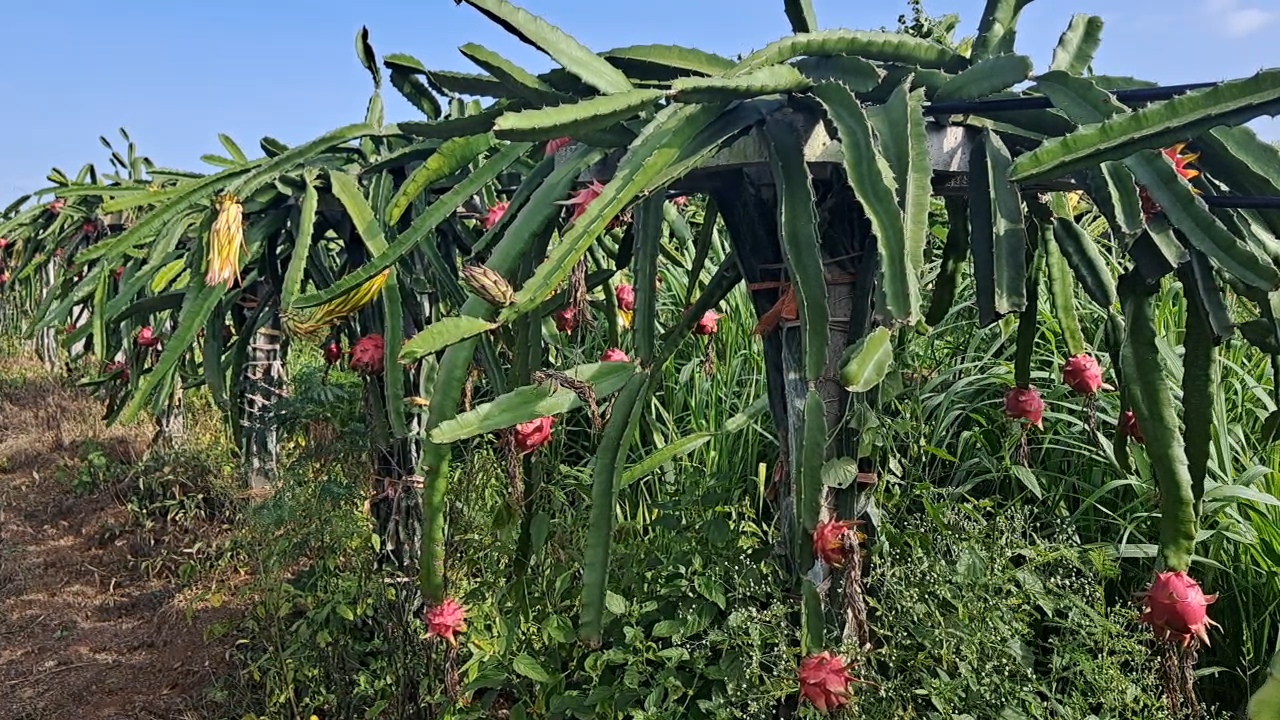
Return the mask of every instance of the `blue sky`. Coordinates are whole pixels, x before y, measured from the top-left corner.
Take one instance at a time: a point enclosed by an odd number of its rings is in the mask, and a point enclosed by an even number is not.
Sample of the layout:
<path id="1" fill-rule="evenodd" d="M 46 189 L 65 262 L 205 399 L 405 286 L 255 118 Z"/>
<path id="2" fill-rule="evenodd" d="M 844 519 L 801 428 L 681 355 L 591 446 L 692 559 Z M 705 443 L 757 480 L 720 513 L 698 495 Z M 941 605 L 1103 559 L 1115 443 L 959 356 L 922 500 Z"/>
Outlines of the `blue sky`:
<path id="1" fill-rule="evenodd" d="M 163 166 L 207 171 L 199 155 L 221 151 L 215 134 L 225 131 L 252 153 L 263 134 L 293 144 L 362 118 L 372 84 L 353 53 L 355 32 L 367 24 L 377 53 L 406 52 L 439 69 L 474 70 L 455 48 L 466 42 L 478 42 L 536 71 L 550 62 L 465 6 L 446 0 L 224 0 L 214 3 L 192 0 L 61 0 L 57 2 L 15 2 L 6 10 L 7 40 L 0 45 L 0 200 L 43 186 L 50 166 L 73 172 L 87 161 L 106 165 L 106 154 L 97 139 L 124 125 L 144 153 Z M 1280 66 L 1280 0 L 1038 0 L 1024 12 L 1018 48 L 1043 68 L 1072 12 L 1101 14 L 1108 21 L 1096 66 L 1100 73 L 1136 76 L 1168 84 L 1242 77 L 1268 66 Z M 649 42 L 689 45 L 732 56 L 754 50 L 788 32 L 781 0 L 521 0 L 525 7 L 558 25 L 595 50 Z M 821 26 L 866 29 L 893 25 L 906 0 L 813 0 Z M 931 14 L 961 13 L 961 35 L 971 33 L 982 10 L 982 0 L 926 0 Z M 417 113 L 387 87 L 388 120 L 413 119 Z M 1264 120 L 1255 125 L 1267 138 L 1280 139 L 1280 120 Z"/>

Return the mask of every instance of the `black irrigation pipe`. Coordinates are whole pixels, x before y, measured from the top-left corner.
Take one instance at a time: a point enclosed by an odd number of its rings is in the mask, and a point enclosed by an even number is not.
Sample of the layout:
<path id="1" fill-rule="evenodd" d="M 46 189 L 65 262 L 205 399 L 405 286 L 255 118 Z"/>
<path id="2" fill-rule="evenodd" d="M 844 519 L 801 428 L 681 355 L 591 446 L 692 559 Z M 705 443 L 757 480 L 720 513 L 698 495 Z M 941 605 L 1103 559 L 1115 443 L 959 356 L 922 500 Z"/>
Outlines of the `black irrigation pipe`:
<path id="1" fill-rule="evenodd" d="M 1051 109 L 1055 107 L 1047 96 L 1029 96 L 1014 98 L 1001 98 L 988 100 L 962 101 L 931 103 L 925 106 L 924 113 L 935 116 L 946 115 L 983 114 L 993 112 L 1008 112 L 1043 109 Z M 1165 100 L 1188 92 L 1219 86 L 1221 82 L 1206 82 L 1187 84 L 1111 91 L 1118 101 L 1129 103 L 1139 103 Z"/>
<path id="2" fill-rule="evenodd" d="M 1247 209 L 1257 209 L 1280 210 L 1280 197 L 1266 196 L 1240 196 L 1224 195 L 1222 196 L 1207 196 L 1202 198 L 1208 206 L 1220 208 Z"/>

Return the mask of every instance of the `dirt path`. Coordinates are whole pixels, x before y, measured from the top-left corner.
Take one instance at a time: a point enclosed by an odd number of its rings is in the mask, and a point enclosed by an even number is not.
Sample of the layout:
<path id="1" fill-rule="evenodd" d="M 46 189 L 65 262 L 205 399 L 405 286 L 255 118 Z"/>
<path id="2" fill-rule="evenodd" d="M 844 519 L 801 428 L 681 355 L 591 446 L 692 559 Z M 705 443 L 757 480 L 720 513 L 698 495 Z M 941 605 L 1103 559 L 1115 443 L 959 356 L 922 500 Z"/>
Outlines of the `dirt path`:
<path id="1" fill-rule="evenodd" d="M 148 579 L 119 531 L 128 517 L 111 486 L 89 496 L 76 496 L 56 469 L 89 443 L 120 462 L 134 461 L 145 447 L 145 437 L 138 431 L 107 429 L 97 420 L 101 406 L 91 398 L 34 374 L 25 380 L 0 379 L 0 720 L 112 720 L 202 718 L 204 714 L 190 710 L 212 678 L 225 668 L 225 648 L 205 643 L 204 630 L 218 613 L 201 613 L 193 625 L 184 617 L 176 581 Z"/>

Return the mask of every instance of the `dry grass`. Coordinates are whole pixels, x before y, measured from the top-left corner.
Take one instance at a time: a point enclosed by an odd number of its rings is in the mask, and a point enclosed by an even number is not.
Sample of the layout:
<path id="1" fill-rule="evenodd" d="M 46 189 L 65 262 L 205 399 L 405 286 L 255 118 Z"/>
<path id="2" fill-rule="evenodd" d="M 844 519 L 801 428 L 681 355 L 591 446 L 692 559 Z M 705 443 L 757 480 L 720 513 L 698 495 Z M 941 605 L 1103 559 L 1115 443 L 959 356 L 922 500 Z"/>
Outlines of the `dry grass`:
<path id="1" fill-rule="evenodd" d="M 188 623 L 189 601 L 176 580 L 152 577 L 142 571 L 128 539 L 108 530 L 128 523 L 127 514 L 109 488 L 84 496 L 73 495 L 67 483 L 57 477 L 56 468 L 78 458 L 90 446 L 117 464 L 135 464 L 146 450 L 149 427 L 107 428 L 100 419 L 102 405 L 86 393 L 60 384 L 27 360 L 6 358 L 4 376 L 0 378 L 0 720 L 176 718 L 192 705 L 212 679 L 226 671 L 226 646 L 205 642 L 205 628 L 234 611 L 229 608 L 199 610 Z"/>

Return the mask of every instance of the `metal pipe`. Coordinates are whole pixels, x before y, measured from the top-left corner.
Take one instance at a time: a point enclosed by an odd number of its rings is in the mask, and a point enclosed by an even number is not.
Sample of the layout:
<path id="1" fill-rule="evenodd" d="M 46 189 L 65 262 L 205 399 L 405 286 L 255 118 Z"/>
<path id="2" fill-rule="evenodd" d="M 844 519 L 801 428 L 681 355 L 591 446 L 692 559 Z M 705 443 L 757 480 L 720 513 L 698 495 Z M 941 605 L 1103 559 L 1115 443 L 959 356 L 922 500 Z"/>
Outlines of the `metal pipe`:
<path id="1" fill-rule="evenodd" d="M 1014 98 L 1001 98 L 984 100 L 931 103 L 925 106 L 924 112 L 929 115 L 949 115 L 980 114 L 996 112 L 1007 112 L 1054 108 L 1051 100 L 1046 96 L 1029 96 Z M 1120 102 L 1135 103 L 1165 100 L 1192 91 L 1216 87 L 1221 82 L 1208 82 L 1166 86 L 1111 91 Z"/>

